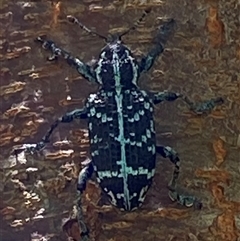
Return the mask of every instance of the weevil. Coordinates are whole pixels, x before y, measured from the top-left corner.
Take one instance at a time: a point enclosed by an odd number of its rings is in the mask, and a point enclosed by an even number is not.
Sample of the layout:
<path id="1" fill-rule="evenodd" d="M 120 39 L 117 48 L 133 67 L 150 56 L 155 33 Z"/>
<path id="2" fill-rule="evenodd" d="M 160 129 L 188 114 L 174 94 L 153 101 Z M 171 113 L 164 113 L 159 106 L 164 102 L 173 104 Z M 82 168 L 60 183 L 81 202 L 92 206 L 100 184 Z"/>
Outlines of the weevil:
<path id="1" fill-rule="evenodd" d="M 184 96 L 182 94 L 166 91 L 154 93 L 143 90 L 138 87 L 138 80 L 141 74 L 150 70 L 158 56 L 163 53 L 166 42 L 173 34 L 176 28 L 175 20 L 171 19 L 166 20 L 158 29 L 152 49 L 138 62 L 131 51 L 121 40 L 122 36 L 136 29 L 138 25 L 151 10 L 147 8 L 136 24 L 123 33 L 114 35 L 110 39 L 89 29 L 73 16 L 68 16 L 69 21 L 76 24 L 89 33 L 103 39 L 107 44 L 101 51 L 97 62 L 92 67 L 56 45 L 53 41 L 40 37 L 36 39 L 46 49 L 53 53 L 48 60 L 55 60 L 59 57 L 65 59 L 68 64 L 73 67 L 88 81 L 96 83 L 100 86 L 98 91 L 87 98 L 83 107 L 67 113 L 54 122 L 46 134 L 39 143 L 29 149 L 40 150 L 48 142 L 53 131 L 60 123 L 68 123 L 76 119 L 82 119 L 87 120 L 89 133 L 91 161 L 85 165 L 79 174 L 77 188 L 81 194 L 85 189 L 87 181 L 95 171 L 96 175 L 96 180 L 103 191 L 108 195 L 110 202 L 121 210 L 130 211 L 134 210 L 141 206 L 152 183 L 156 166 L 156 153 L 165 158 L 169 158 L 174 166 L 173 174 L 169 186 L 169 198 L 187 207 L 194 206 L 201 209 L 201 202 L 194 196 L 181 194 L 176 191 L 176 186 L 179 173 L 180 158 L 176 151 L 168 146 L 161 146 L 156 143 L 156 138 L 154 118 L 154 106 L 164 101 L 174 101 Z M 86 227 L 82 235 L 87 235 Z"/>

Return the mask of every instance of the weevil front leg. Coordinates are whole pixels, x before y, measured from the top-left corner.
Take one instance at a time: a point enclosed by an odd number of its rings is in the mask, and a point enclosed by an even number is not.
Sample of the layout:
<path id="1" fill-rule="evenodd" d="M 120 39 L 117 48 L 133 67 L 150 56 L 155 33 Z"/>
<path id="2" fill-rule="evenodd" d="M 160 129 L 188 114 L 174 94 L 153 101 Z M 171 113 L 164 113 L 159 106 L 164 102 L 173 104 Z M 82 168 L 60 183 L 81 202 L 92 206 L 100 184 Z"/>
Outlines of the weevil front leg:
<path id="1" fill-rule="evenodd" d="M 154 46 L 145 57 L 142 58 L 139 64 L 140 70 L 140 72 L 147 72 L 153 65 L 157 57 L 164 51 L 164 47 L 166 43 L 170 36 L 174 33 L 175 29 L 175 20 L 171 19 L 167 21 L 164 24 L 159 27 L 157 36 L 155 37 L 154 44 L 155 42 Z"/>
<path id="2" fill-rule="evenodd" d="M 36 41 L 42 43 L 42 47 L 47 50 L 50 50 L 52 53 L 53 54 L 49 57 L 48 58 L 49 61 L 56 60 L 59 56 L 63 57 L 70 66 L 75 68 L 78 72 L 80 74 L 89 81 L 92 82 L 96 82 L 96 78 L 94 70 L 88 65 L 84 63 L 79 59 L 75 57 L 74 57 L 69 53 L 63 49 L 59 47 L 51 40 L 46 40 L 40 36 L 36 38 Z"/>
<path id="3" fill-rule="evenodd" d="M 202 205 L 201 202 L 199 202 L 195 196 L 181 194 L 176 191 L 176 187 L 177 181 L 179 174 L 180 164 L 180 160 L 178 155 L 176 151 L 170 147 L 168 146 L 156 146 L 156 152 L 165 158 L 169 158 L 170 160 L 174 165 L 174 170 L 172 178 L 169 184 L 169 196 L 171 200 L 176 201 L 182 205 L 189 207 L 193 206 L 197 209 L 201 209 Z"/>

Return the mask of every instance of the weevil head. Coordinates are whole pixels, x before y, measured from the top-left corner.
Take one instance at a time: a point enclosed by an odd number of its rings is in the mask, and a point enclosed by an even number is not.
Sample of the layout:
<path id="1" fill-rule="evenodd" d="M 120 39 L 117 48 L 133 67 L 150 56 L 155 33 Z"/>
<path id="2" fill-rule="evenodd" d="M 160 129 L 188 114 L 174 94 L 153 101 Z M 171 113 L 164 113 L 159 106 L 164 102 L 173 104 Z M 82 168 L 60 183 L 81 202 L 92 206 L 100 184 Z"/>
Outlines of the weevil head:
<path id="1" fill-rule="evenodd" d="M 145 18 L 151 11 L 151 8 L 146 8 L 143 12 L 142 16 L 138 20 L 137 22 L 128 29 L 122 33 L 114 36 L 109 36 L 112 38 L 108 38 L 96 32 L 89 29 L 81 23 L 73 16 L 68 16 L 69 21 L 72 22 L 77 23 L 82 29 L 91 34 L 97 36 L 102 39 L 104 39 L 107 44 L 101 51 L 99 59 L 93 68 L 94 68 L 96 80 L 105 90 L 110 89 L 110 90 L 122 88 L 131 88 L 136 86 L 138 78 L 140 73 L 138 64 L 131 52 L 126 46 L 121 43 L 121 37 L 127 34 L 131 31 L 136 29 L 136 28 Z"/>
<path id="2" fill-rule="evenodd" d="M 69 17 L 69 21 L 78 23 L 79 26 L 87 32 L 100 38 L 106 40 L 107 44 L 101 51 L 99 59 L 96 64 L 94 68 L 96 80 L 105 90 L 109 89 L 130 88 L 137 86 L 137 82 L 140 73 L 138 64 L 131 52 L 121 41 L 121 37 L 127 34 L 131 31 L 136 29 L 137 27 L 145 18 L 151 11 L 151 8 L 146 8 L 143 12 L 142 16 L 138 20 L 137 22 L 128 29 L 122 33 L 108 38 L 96 32 L 89 29 L 73 17 Z"/>
<path id="3" fill-rule="evenodd" d="M 106 89 L 112 89 L 117 87 L 130 88 L 137 85 L 136 84 L 139 77 L 139 67 L 137 62 L 131 52 L 122 42 L 119 38 L 115 37 L 113 40 L 108 43 L 102 50 L 100 54 L 99 59 L 95 68 L 96 76 L 98 83 L 102 85 Z"/>

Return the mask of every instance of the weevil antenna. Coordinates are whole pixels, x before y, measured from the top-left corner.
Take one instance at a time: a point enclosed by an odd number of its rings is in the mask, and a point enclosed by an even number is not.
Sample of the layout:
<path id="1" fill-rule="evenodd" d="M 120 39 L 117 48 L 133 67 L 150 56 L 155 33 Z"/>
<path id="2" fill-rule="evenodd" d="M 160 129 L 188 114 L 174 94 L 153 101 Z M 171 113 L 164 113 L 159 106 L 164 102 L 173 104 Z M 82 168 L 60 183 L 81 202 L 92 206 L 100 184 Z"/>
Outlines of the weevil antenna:
<path id="1" fill-rule="evenodd" d="M 151 11 L 151 10 L 150 6 L 149 8 L 145 9 L 142 15 L 134 24 L 134 25 L 127 30 L 121 34 L 119 35 L 119 39 L 121 39 L 121 37 L 127 34 L 131 31 L 136 29 L 141 23 L 145 18 Z"/>
<path id="2" fill-rule="evenodd" d="M 104 36 L 96 32 L 91 30 L 81 23 L 78 19 L 71 15 L 68 15 L 67 18 L 71 23 L 73 23 L 77 24 L 81 28 L 90 34 L 93 35 L 100 37 L 100 38 L 105 40 L 106 43 L 108 41 L 107 37 Z"/>

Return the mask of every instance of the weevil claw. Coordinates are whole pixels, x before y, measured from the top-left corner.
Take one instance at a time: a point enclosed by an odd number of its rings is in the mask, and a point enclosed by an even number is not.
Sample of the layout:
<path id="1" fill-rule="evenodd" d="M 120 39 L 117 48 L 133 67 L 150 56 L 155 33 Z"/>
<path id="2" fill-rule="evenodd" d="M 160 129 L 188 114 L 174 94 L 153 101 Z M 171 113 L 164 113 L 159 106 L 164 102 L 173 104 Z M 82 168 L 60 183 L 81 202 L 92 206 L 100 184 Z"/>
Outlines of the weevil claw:
<path id="1" fill-rule="evenodd" d="M 44 38 L 43 37 L 45 36 L 39 36 L 35 38 L 34 41 L 37 42 L 44 43 Z"/>
<path id="2" fill-rule="evenodd" d="M 164 22 L 164 23 L 159 26 L 158 29 L 158 33 L 156 37 L 155 41 L 159 42 L 163 45 L 165 45 L 168 40 L 173 36 L 175 31 L 176 21 L 173 19 L 169 19 L 165 21 Z"/>
<path id="3" fill-rule="evenodd" d="M 74 23 L 75 23 L 77 19 L 73 16 L 72 15 L 68 15 L 67 18 L 69 21 L 69 22 Z"/>
<path id="4" fill-rule="evenodd" d="M 194 204 L 193 205 L 194 209 L 197 210 L 201 210 L 203 206 L 202 202 L 198 200 L 195 200 Z"/>

